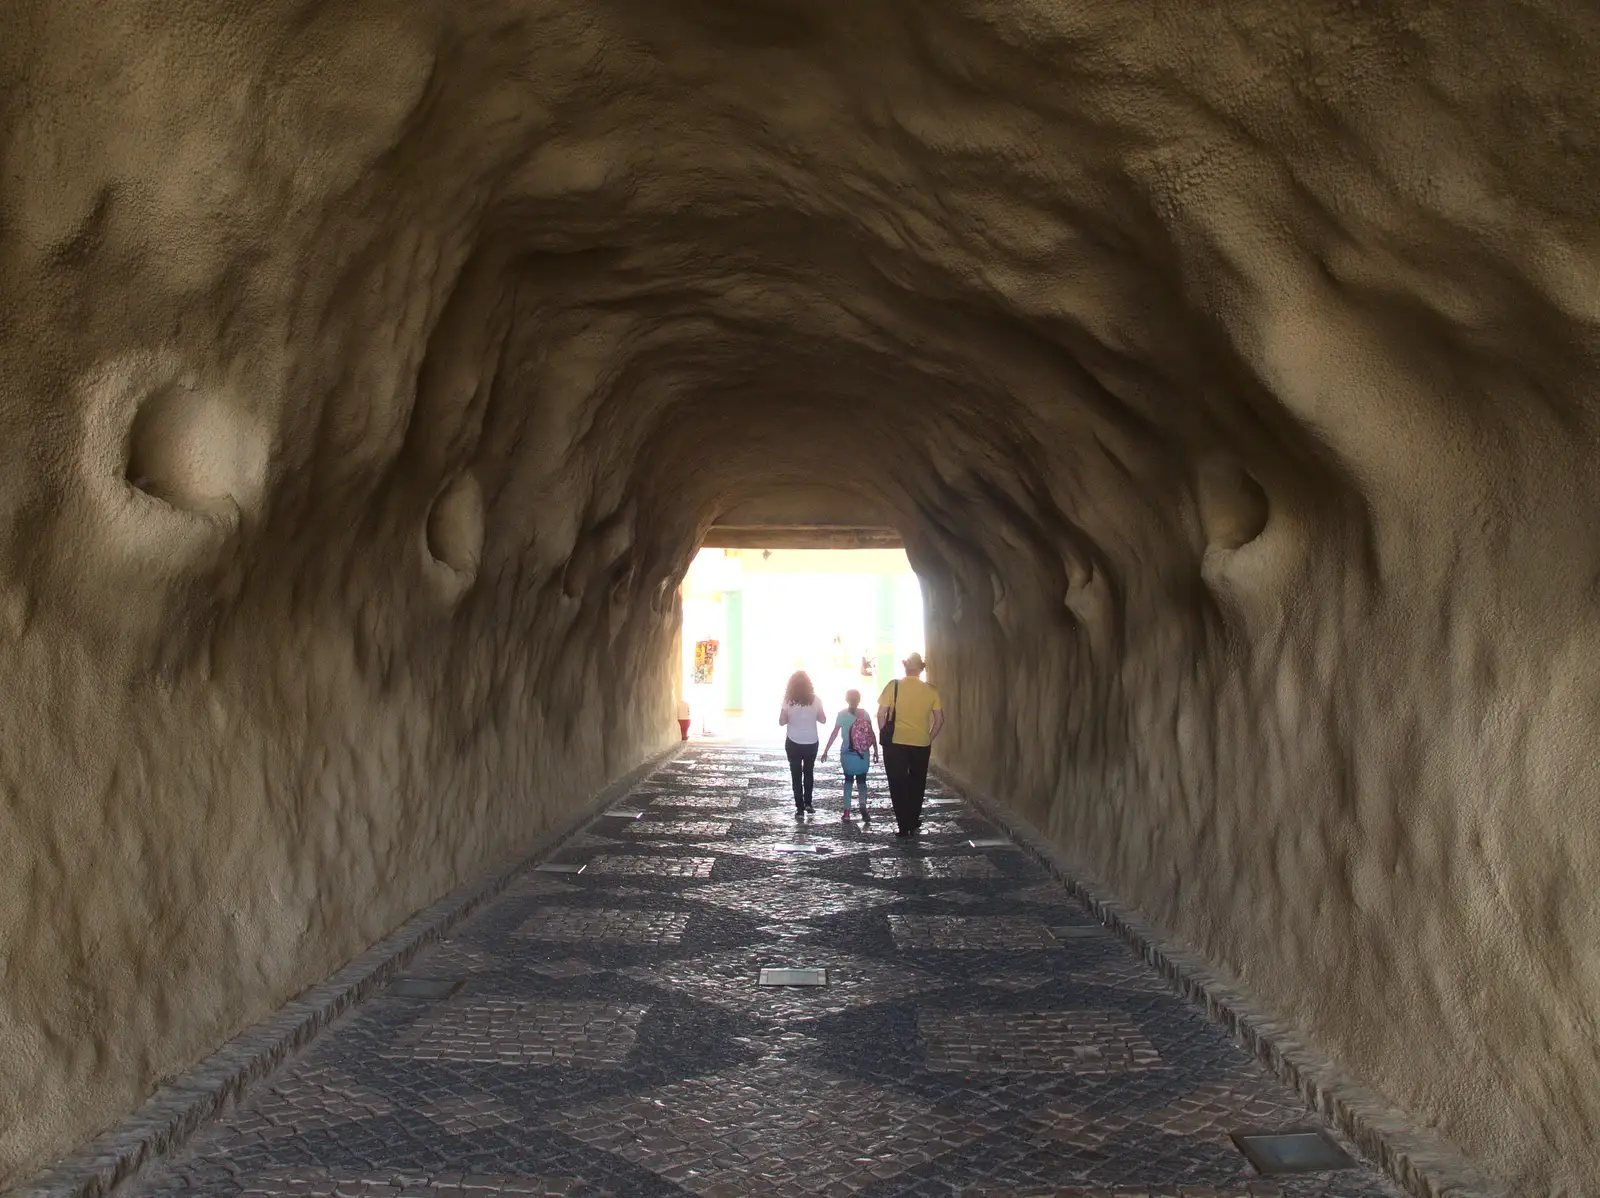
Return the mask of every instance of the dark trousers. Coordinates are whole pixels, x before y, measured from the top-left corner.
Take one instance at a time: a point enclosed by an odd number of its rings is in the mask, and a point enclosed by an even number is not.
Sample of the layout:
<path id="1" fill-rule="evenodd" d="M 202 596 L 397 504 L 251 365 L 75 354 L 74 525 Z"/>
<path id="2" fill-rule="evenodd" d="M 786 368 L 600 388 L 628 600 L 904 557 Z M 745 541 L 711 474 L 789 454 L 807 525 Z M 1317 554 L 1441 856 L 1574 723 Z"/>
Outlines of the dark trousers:
<path id="1" fill-rule="evenodd" d="M 812 806 L 814 779 L 814 768 L 819 748 L 818 743 L 800 744 L 786 739 L 786 751 L 790 767 L 795 802 L 797 810 Z"/>
<path id="2" fill-rule="evenodd" d="M 882 751 L 883 762 L 893 808 L 900 831 L 909 833 L 916 831 L 920 824 L 932 747 L 885 744 Z"/>

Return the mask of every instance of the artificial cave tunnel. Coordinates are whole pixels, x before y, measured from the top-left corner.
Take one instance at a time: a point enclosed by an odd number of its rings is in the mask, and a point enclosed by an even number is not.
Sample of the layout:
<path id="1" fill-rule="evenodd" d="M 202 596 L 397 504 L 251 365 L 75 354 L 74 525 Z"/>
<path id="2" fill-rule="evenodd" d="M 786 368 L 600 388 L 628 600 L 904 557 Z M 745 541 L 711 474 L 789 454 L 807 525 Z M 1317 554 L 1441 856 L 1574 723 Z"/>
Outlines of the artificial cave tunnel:
<path id="1" fill-rule="evenodd" d="M 4 698 L 0 703 L 0 1185 L 21 1182 L 454 887 L 497 863 L 676 737 L 678 582 L 709 531 L 902 538 L 927 594 L 928 656 L 952 717 L 935 760 L 1042 830 L 1086 872 L 1231 977 L 1351 1074 L 1522 1195 L 1600 1191 L 1600 898 L 1596 514 L 1600 14 L 1590 6 L 1496 1 L 1128 4 L 1106 0 L 429 2 L 106 5 L 12 0 L 0 12 L 0 381 Z"/>

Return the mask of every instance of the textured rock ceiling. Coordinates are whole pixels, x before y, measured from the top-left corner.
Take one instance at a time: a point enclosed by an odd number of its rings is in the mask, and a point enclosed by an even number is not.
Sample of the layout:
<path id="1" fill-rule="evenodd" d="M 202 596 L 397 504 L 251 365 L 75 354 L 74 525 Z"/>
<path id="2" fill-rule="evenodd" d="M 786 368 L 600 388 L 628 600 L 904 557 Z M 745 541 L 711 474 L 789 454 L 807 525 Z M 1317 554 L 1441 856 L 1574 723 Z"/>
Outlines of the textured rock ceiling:
<path id="1" fill-rule="evenodd" d="M 944 762 L 1042 823 L 1089 869 L 1228 969 L 1362 1077 L 1530 1194 L 1600 1189 L 1597 723 L 1595 431 L 1599 10 L 1585 4 L 1087 0 L 252 3 L 0 2 L 0 846 L 0 1184 L 113 1120 L 151 1087 L 530 835 L 671 736 L 677 580 L 708 527 L 768 503 L 828 525 L 841 504 L 903 535 L 930 593 L 930 656 L 953 713 Z"/>

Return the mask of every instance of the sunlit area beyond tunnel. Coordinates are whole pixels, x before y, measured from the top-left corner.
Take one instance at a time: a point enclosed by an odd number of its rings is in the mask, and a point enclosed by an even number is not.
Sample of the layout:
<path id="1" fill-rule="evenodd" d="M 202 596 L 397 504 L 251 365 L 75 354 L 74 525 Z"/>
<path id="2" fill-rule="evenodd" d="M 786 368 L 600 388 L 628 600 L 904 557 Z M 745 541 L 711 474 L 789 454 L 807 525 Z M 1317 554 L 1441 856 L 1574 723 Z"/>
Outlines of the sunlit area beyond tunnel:
<path id="1" fill-rule="evenodd" d="M 825 709 L 841 707 L 852 689 L 871 703 L 900 670 L 899 662 L 924 647 L 923 604 L 920 586 L 902 549 L 781 549 L 702 548 L 696 556 L 683 583 L 684 651 L 682 683 L 693 729 L 699 733 L 783 744 L 784 732 L 777 720 L 788 681 L 795 671 L 807 672 Z"/>
<path id="2" fill-rule="evenodd" d="M 863 1198 L 1523 1198 L 1600 1195 L 1600 602 L 1600 9 L 1582 1 L 1128 0 L 258 0 L 0 0 L 0 1191 L 17 1198 L 859 1195 Z"/>

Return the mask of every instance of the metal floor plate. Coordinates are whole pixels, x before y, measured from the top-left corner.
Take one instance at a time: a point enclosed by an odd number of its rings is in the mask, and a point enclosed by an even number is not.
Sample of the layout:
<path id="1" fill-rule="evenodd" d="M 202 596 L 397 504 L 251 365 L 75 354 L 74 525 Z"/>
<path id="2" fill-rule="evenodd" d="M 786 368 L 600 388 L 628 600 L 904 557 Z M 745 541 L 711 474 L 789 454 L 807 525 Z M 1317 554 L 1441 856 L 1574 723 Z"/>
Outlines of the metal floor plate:
<path id="1" fill-rule="evenodd" d="M 1357 1164 L 1324 1130 L 1313 1128 L 1300 1128 L 1281 1132 L 1251 1131 L 1230 1133 L 1234 1143 L 1256 1169 L 1263 1175 L 1271 1175 L 1333 1171 L 1353 1168 Z"/>
<path id="2" fill-rule="evenodd" d="M 1050 927 L 1049 932 L 1059 940 L 1088 939 L 1098 937 L 1107 930 L 1103 927 L 1098 925 L 1065 925 Z"/>
<path id="3" fill-rule="evenodd" d="M 818 987 L 827 985 L 827 970 L 823 968 L 768 968 L 760 969 L 759 986 L 785 986 Z"/>
<path id="4" fill-rule="evenodd" d="M 431 1001 L 441 1001 L 449 998 L 458 992 L 465 983 L 462 979 L 399 978 L 390 983 L 385 992 L 387 996 L 391 997 Z"/>

